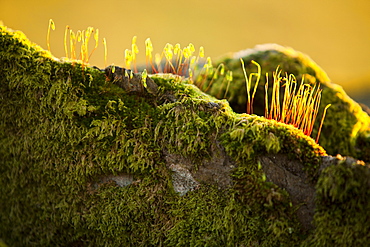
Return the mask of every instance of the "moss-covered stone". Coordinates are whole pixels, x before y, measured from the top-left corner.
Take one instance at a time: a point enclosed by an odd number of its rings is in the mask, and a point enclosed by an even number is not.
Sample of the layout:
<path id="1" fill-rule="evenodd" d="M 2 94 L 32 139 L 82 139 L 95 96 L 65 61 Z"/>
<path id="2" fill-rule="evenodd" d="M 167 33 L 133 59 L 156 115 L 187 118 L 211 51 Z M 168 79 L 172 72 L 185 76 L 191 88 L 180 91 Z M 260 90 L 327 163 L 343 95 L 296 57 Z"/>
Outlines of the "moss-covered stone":
<path id="1" fill-rule="evenodd" d="M 326 155 L 325 150 L 296 128 L 261 117 L 234 113 L 225 100 L 217 100 L 177 77 L 166 75 L 159 75 L 150 77 L 157 86 L 155 93 L 147 89 L 130 91 L 104 72 L 81 64 L 60 62 L 49 54 L 27 40 L 23 34 L 1 27 L 0 38 L 0 179 L 0 239 L 11 246 L 255 246 L 295 246 L 300 244 L 308 237 L 320 237 L 320 232 L 313 236 L 300 225 L 296 212 L 300 205 L 293 204 L 287 191 L 268 181 L 259 161 L 258 156 L 280 153 L 300 162 L 310 181 L 314 184 L 320 177 L 321 156 Z M 174 188 L 171 164 L 175 159 L 179 166 L 183 157 L 192 173 L 205 166 L 210 167 L 214 158 L 225 153 L 234 166 L 225 170 L 232 182 L 211 183 L 209 177 L 198 173 L 196 186 L 180 195 Z M 359 229 L 357 237 L 364 238 L 363 232 Z M 319 208 L 324 215 L 327 208 Z"/>
<path id="2" fill-rule="evenodd" d="M 317 184 L 316 202 L 317 208 L 317 212 L 315 215 L 316 230 L 305 243 L 305 246 L 365 246 L 369 245 L 370 234 L 368 230 L 370 229 L 370 217 L 369 213 L 364 213 L 370 211 L 370 205 L 368 201 L 370 194 L 370 166 L 348 159 L 339 158 L 338 164 L 324 169 Z"/>
<path id="3" fill-rule="evenodd" d="M 339 154 L 352 156 L 361 159 L 369 161 L 368 157 L 370 141 L 369 137 L 370 129 L 370 117 L 362 110 L 360 105 L 351 99 L 340 86 L 332 83 L 326 73 L 310 58 L 306 55 L 293 49 L 271 44 L 266 45 L 260 45 L 253 49 L 249 49 L 225 56 L 217 63 L 224 63 L 227 70 L 233 71 L 234 79 L 230 85 L 226 97 L 230 103 L 231 107 L 237 112 L 245 112 L 247 97 L 244 75 L 241 65 L 240 58 L 242 58 L 245 64 L 247 74 L 257 72 L 257 67 L 250 62 L 253 60 L 259 63 L 262 69 L 261 78 L 254 101 L 254 112 L 258 115 L 263 116 L 265 107 L 265 91 L 264 87 L 266 82 L 265 74 L 269 72 L 269 83 L 271 87 L 273 81 L 272 74 L 277 68 L 281 69 L 283 74 L 286 73 L 295 75 L 299 83 L 304 75 L 304 83 L 314 84 L 318 82 L 323 90 L 320 109 L 318 115 L 312 134 L 313 138 L 317 136 L 318 131 L 322 116 L 323 110 L 329 103 L 332 106 L 328 109 L 320 138 L 320 144 L 326 149 L 329 154 L 334 155 Z M 208 93 L 220 99 L 222 99 L 228 86 L 223 77 L 214 81 L 207 92 Z M 206 83 L 204 87 L 209 87 Z"/>

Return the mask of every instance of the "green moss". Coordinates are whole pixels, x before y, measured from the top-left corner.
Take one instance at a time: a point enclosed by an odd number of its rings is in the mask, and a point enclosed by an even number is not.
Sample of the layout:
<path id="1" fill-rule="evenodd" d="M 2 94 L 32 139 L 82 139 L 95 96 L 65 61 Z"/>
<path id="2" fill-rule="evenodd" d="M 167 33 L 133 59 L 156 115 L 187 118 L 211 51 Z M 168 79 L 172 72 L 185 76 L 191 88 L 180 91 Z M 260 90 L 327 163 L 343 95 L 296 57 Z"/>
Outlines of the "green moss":
<path id="1" fill-rule="evenodd" d="M 306 170 L 315 181 L 322 155 L 326 155 L 326 152 L 310 138 L 304 135 L 303 132 L 291 126 L 271 120 L 256 116 L 240 115 L 239 120 L 229 131 L 224 133 L 221 137 L 223 144 L 230 155 L 242 163 L 247 161 L 263 153 L 277 153 L 279 152 L 288 154 L 290 158 L 299 160 L 304 164 Z"/>
<path id="2" fill-rule="evenodd" d="M 306 243 L 307 246 L 367 246 L 369 242 L 369 234 L 368 230 L 370 226 L 370 204 L 367 202 L 370 195 L 370 182 L 369 184 L 370 168 L 368 165 L 352 164 L 343 161 L 337 165 L 328 167 L 321 173 L 317 186 L 317 212 L 315 215 L 315 221 L 316 227 L 315 232 Z"/>
<path id="3" fill-rule="evenodd" d="M 151 76 L 158 87 L 158 95 L 132 94 L 107 81 L 103 72 L 80 64 L 63 63 L 51 58 L 49 54 L 30 42 L 22 35 L 1 27 L 0 40 L 0 105 L 0 202 L 0 238 L 11 246 L 222 246 L 296 246 L 307 237 L 302 232 L 287 192 L 273 184 L 266 182 L 266 177 L 257 161 L 257 156 L 269 153 L 286 153 L 303 162 L 313 181 L 317 179 L 320 160 L 325 151 L 299 130 L 290 126 L 254 116 L 235 114 L 226 101 L 217 100 L 185 82 L 169 76 Z M 199 188 L 182 196 L 174 192 L 171 180 L 171 172 L 164 159 L 164 151 L 178 154 L 192 160 L 195 169 L 209 158 L 214 146 L 220 143 L 235 162 L 235 168 L 232 172 L 233 186 L 221 190 L 207 184 L 201 184 Z M 132 175 L 134 182 L 124 187 L 117 186 L 115 182 L 102 182 L 98 179 L 105 175 L 118 175 L 123 173 Z"/>
<path id="4" fill-rule="evenodd" d="M 4 242 L 0 239 L 0 247 L 8 247 Z"/>
<path id="5" fill-rule="evenodd" d="M 244 184 L 235 191 L 222 192 L 215 188 L 203 185 L 198 191 L 191 192 L 180 198 L 172 205 L 170 213 L 176 218 L 174 226 L 170 231 L 166 243 L 171 246 L 177 245 L 182 246 L 235 246 L 235 244 L 249 246 L 270 246 L 296 244 L 298 241 L 296 231 L 300 231 L 293 217 L 285 212 L 281 212 L 277 210 L 273 214 L 272 209 L 264 199 L 258 204 L 247 200 L 253 196 L 244 189 L 252 189 L 251 185 Z M 271 193 L 269 198 L 276 208 L 279 208 L 279 202 L 284 201 L 284 195 L 277 193 L 271 197 Z M 263 198 L 268 195 L 259 195 Z"/>
<path id="6" fill-rule="evenodd" d="M 224 63 L 226 69 L 233 71 L 233 81 L 229 86 L 227 98 L 232 108 L 237 112 L 245 112 L 247 97 L 244 76 L 239 58 L 243 58 L 246 68 L 247 74 L 254 73 L 258 70 L 251 62 L 253 60 L 259 63 L 262 69 L 261 78 L 254 101 L 254 112 L 258 115 L 263 116 L 265 107 L 265 90 L 264 88 L 266 81 L 264 74 L 269 73 L 269 85 L 273 81 L 272 74 L 278 66 L 282 73 L 286 73 L 295 75 L 299 83 L 304 75 L 305 83 L 314 83 L 319 82 L 323 90 L 322 93 L 321 103 L 317 119 L 311 136 L 316 138 L 324 109 L 329 103 L 331 106 L 327 112 L 320 138 L 320 145 L 324 147 L 327 152 L 332 155 L 340 154 L 352 156 L 361 159 L 367 160 L 366 150 L 358 142 L 366 142 L 369 146 L 369 140 L 362 138 L 361 141 L 356 140 L 370 130 L 370 117 L 361 109 L 360 105 L 349 98 L 342 88 L 335 84 L 331 83 L 327 75 L 315 62 L 306 55 L 289 48 L 282 47 L 277 45 L 258 46 L 254 49 L 247 50 L 236 53 L 232 56 L 226 56 L 217 63 Z M 223 78 L 215 81 L 207 92 L 208 93 L 220 99 L 224 96 L 227 86 Z M 206 83 L 205 88 L 209 86 Z"/>

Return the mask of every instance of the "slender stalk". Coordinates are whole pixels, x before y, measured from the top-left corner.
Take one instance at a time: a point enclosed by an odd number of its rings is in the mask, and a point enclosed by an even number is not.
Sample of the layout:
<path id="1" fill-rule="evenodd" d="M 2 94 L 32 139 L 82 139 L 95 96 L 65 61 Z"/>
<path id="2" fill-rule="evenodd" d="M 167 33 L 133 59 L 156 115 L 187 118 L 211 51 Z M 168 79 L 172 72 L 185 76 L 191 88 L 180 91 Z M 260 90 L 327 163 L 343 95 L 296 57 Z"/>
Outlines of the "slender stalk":
<path id="1" fill-rule="evenodd" d="M 247 98 L 247 109 L 246 113 L 249 114 L 251 114 L 251 104 L 250 87 L 251 87 L 250 82 L 248 79 L 248 78 L 245 68 L 244 62 L 242 58 L 240 58 L 241 63 L 246 84 Z"/>
<path id="2" fill-rule="evenodd" d="M 268 109 L 268 73 L 266 73 L 266 77 L 265 90 L 265 115 L 264 113 L 265 118 L 269 119 L 268 112 L 269 112 Z"/>
<path id="3" fill-rule="evenodd" d="M 107 47 L 106 40 L 107 39 L 103 38 L 104 52 L 104 62 L 106 68 L 107 66 Z"/>
<path id="4" fill-rule="evenodd" d="M 251 103 L 251 113 L 253 113 L 253 108 L 254 98 L 258 85 L 260 78 L 261 73 L 261 69 L 260 65 L 256 62 L 252 60 L 252 63 L 256 65 L 258 69 L 257 73 L 250 73 L 256 75 L 257 78 L 255 84 L 252 96 Z"/>
<path id="5" fill-rule="evenodd" d="M 132 39 L 132 47 L 131 45 L 132 49 L 131 50 L 132 52 L 131 57 L 132 55 L 132 59 L 134 66 L 134 70 L 136 74 L 137 72 L 136 58 L 136 54 L 138 54 L 139 50 L 137 45 L 136 44 L 137 36 L 134 36 Z"/>
<path id="6" fill-rule="evenodd" d="M 96 29 L 95 31 L 94 38 L 95 42 L 95 46 L 91 53 L 90 54 L 88 58 L 89 61 L 91 57 L 93 53 L 94 53 L 98 46 L 99 36 L 99 29 Z"/>
<path id="7" fill-rule="evenodd" d="M 51 19 L 49 19 L 48 31 L 47 36 L 47 43 L 48 51 L 51 52 L 50 47 L 50 29 L 55 30 L 55 24 L 53 20 Z"/>
<path id="8" fill-rule="evenodd" d="M 215 71 L 209 84 L 205 90 L 204 92 L 207 92 L 211 86 L 214 80 L 218 78 L 218 74 L 220 70 L 221 71 L 220 74 L 223 75 L 224 73 L 224 64 L 221 63 L 216 69 L 216 71 Z"/>

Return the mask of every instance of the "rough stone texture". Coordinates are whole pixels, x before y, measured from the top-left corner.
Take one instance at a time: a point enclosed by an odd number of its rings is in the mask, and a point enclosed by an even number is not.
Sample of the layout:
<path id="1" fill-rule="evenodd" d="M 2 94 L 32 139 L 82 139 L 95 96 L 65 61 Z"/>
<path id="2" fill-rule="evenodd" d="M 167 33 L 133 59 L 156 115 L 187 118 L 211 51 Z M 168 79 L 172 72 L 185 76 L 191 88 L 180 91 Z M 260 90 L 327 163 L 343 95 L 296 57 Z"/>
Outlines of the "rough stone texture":
<path id="1" fill-rule="evenodd" d="M 173 164 L 173 163 L 169 165 L 169 168 L 173 171 L 172 178 L 172 182 L 174 190 L 182 196 L 186 194 L 188 191 L 192 191 L 197 189 L 200 184 L 193 178 L 189 170 L 185 168 L 182 167 L 181 164 Z"/>
<path id="2" fill-rule="evenodd" d="M 144 79 L 140 73 L 134 73 L 130 70 L 125 69 L 117 66 L 109 66 L 104 70 L 108 79 L 125 90 L 126 92 L 137 93 L 143 93 L 146 91 L 152 95 L 156 95 L 158 90 L 157 84 L 149 77 L 147 77 Z M 144 83 L 145 80 L 145 85 Z"/>
<path id="3" fill-rule="evenodd" d="M 285 189 L 290 194 L 293 205 L 298 205 L 297 216 L 305 230 L 310 230 L 313 228 L 312 222 L 314 214 L 314 210 L 315 206 L 314 202 L 315 190 L 315 184 L 312 183 L 304 170 L 303 171 L 304 166 L 298 161 L 289 159 L 285 154 L 278 154 L 274 155 L 263 156 L 259 158 L 261 162 L 264 173 L 265 172 L 267 181 L 273 182 L 280 187 Z"/>
<path id="4" fill-rule="evenodd" d="M 313 183 L 311 179 L 304 170 L 303 164 L 297 160 L 289 159 L 286 154 L 276 154 L 274 155 L 268 155 L 259 157 L 260 163 L 261 161 L 263 171 L 265 172 L 267 181 L 272 182 L 287 191 L 291 197 L 293 205 L 298 206 L 297 216 L 305 230 L 314 230 L 313 219 L 315 212 L 315 203 L 316 183 Z M 364 164 L 364 162 L 355 159 L 351 157 L 344 157 L 337 155 L 336 157 L 332 156 L 322 156 L 322 163 L 319 168 L 320 172 L 326 168 L 337 164 L 342 161 L 349 165 L 354 164 Z"/>
<path id="5" fill-rule="evenodd" d="M 216 144 L 210 159 L 204 159 L 200 164 L 196 164 L 190 159 L 177 154 L 172 154 L 165 151 L 164 156 L 168 167 L 174 172 L 173 179 L 174 187 L 179 189 L 180 194 L 183 194 L 190 190 L 194 189 L 201 183 L 216 185 L 221 189 L 226 189 L 232 185 L 231 177 L 229 176 L 231 171 L 235 166 L 231 159 L 227 156 L 223 147 L 218 144 Z"/>
<path id="6" fill-rule="evenodd" d="M 118 175 L 105 175 L 100 177 L 97 182 L 93 183 L 92 188 L 96 190 L 97 189 L 103 184 L 107 183 L 112 181 L 116 183 L 117 186 L 122 187 L 128 186 L 134 182 L 134 178 L 132 174 L 124 173 L 122 173 Z"/>
<path id="7" fill-rule="evenodd" d="M 339 161 L 344 161 L 347 165 L 356 164 L 361 165 L 365 165 L 365 162 L 360 160 L 354 159 L 356 158 L 345 156 L 347 157 L 342 157 L 342 156 L 338 154 L 337 156 L 323 156 L 322 159 L 322 164 L 320 167 L 320 172 L 327 167 L 338 164 Z"/>

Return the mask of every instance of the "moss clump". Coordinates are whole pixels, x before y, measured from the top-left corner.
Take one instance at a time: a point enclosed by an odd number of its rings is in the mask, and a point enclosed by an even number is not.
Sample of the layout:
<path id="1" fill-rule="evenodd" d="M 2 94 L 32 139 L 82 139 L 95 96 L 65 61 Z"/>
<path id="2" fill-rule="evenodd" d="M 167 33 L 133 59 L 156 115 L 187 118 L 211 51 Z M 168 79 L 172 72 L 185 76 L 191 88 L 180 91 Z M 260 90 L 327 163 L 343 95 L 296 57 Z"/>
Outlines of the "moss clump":
<path id="1" fill-rule="evenodd" d="M 332 83 L 326 73 L 312 60 L 308 56 L 289 48 L 282 47 L 277 45 L 262 45 L 252 49 L 245 50 L 223 58 L 218 62 L 225 64 L 226 69 L 233 71 L 233 81 L 229 86 L 228 93 L 226 97 L 230 103 L 231 107 L 237 112 L 245 112 L 247 97 L 244 75 L 241 67 L 240 58 L 242 58 L 245 64 L 247 74 L 256 72 L 256 67 L 250 62 L 253 60 L 259 63 L 262 69 L 261 78 L 254 101 L 254 112 L 259 115 L 264 115 L 265 90 L 264 88 L 266 80 L 264 74 L 269 73 L 269 83 L 271 86 L 273 80 L 272 73 L 279 66 L 283 74 L 286 73 L 295 75 L 299 83 L 304 75 L 305 83 L 313 84 L 317 82 L 321 84 L 322 92 L 322 99 L 317 119 L 311 136 L 316 137 L 321 120 L 323 111 L 327 104 L 332 104 L 327 112 L 320 138 L 320 143 L 326 150 L 330 154 L 334 155 L 339 154 L 352 156 L 361 159 L 367 160 L 367 150 L 358 142 L 369 144 L 369 139 L 365 137 L 369 131 L 370 127 L 370 117 L 361 109 L 360 105 L 350 99 L 341 87 Z M 219 98 L 223 97 L 226 90 L 227 86 L 223 78 L 214 81 L 207 93 Z M 209 87 L 206 83 L 205 87 Z M 357 138 L 361 137 L 361 141 Z"/>
<path id="2" fill-rule="evenodd" d="M 158 86 L 156 94 L 141 92 L 128 92 L 106 79 L 104 72 L 75 63 L 61 63 L 25 38 L 23 34 L 1 27 L 0 40 L 0 105 L 0 202 L 0 239 L 11 246 L 192 246 L 198 245 L 225 246 L 298 246 L 308 235 L 301 228 L 287 192 L 272 183 L 268 182 L 258 162 L 257 156 L 269 153 L 286 153 L 302 162 L 314 181 L 318 179 L 320 160 L 325 151 L 311 139 L 295 128 L 255 116 L 235 114 L 225 101 L 216 100 L 176 77 L 166 76 L 151 76 Z M 165 158 L 165 153 L 174 153 L 192 160 L 195 171 L 207 160 L 216 144 L 220 143 L 235 163 L 235 168 L 230 175 L 234 181 L 230 187 L 221 189 L 216 186 L 200 182 L 199 188 L 182 196 L 174 192 L 171 173 Z M 124 185 L 100 178 L 116 176 L 127 173 L 133 181 Z"/>
<path id="3" fill-rule="evenodd" d="M 317 188 L 317 212 L 315 215 L 315 220 L 316 228 L 314 233 L 305 244 L 308 246 L 367 246 L 369 243 L 370 213 L 370 204 L 367 202 L 370 195 L 370 184 L 369 180 L 370 172 L 370 166 L 366 165 L 346 162 L 346 160 L 342 160 L 338 165 L 328 167 L 324 169 L 318 181 Z"/>

